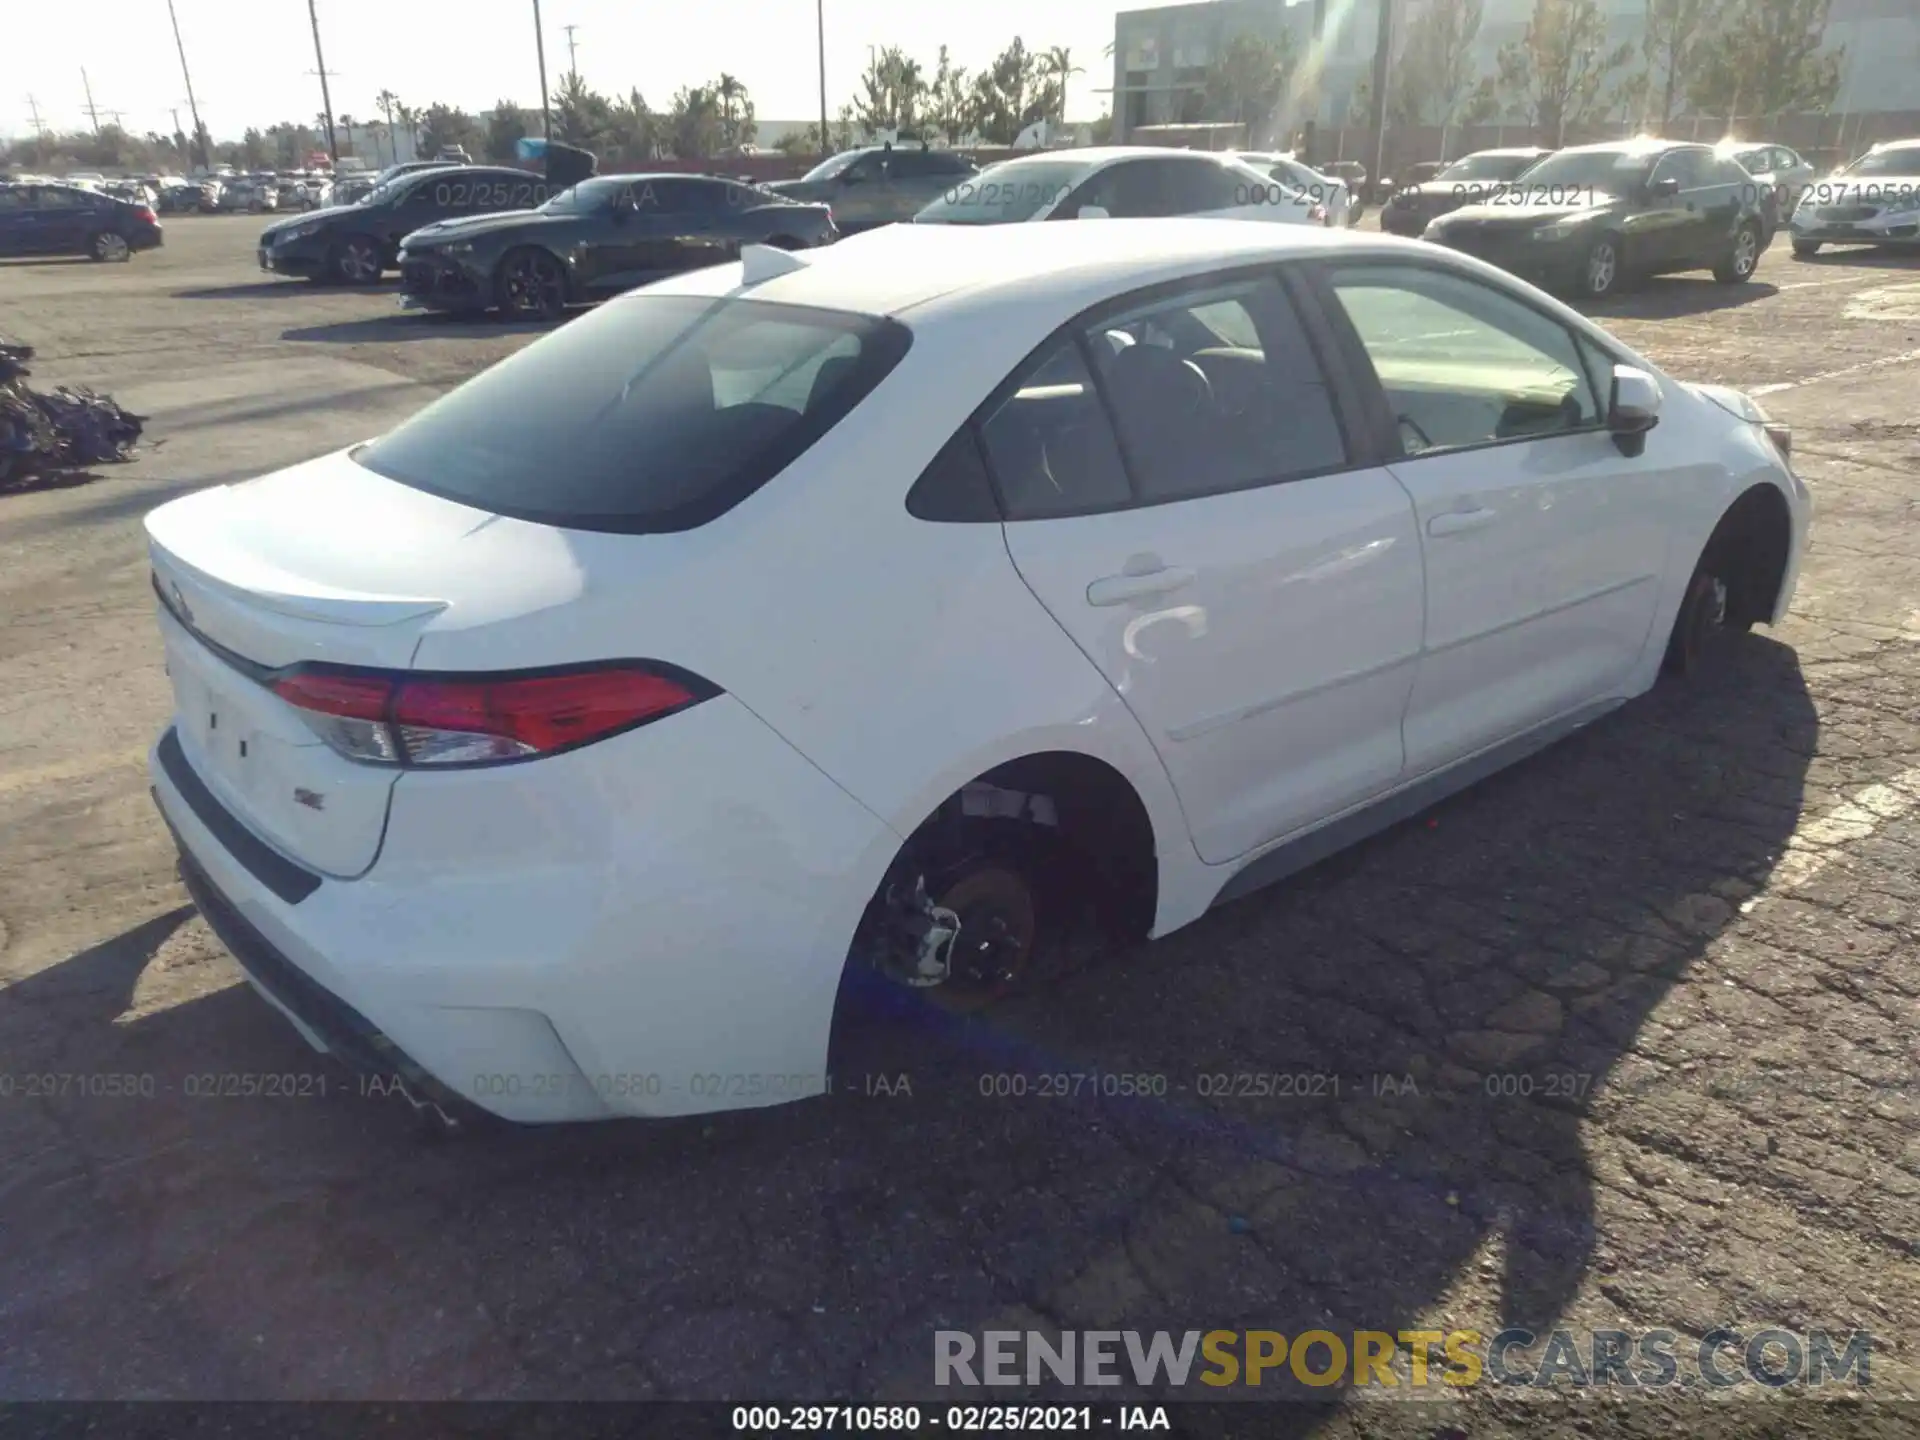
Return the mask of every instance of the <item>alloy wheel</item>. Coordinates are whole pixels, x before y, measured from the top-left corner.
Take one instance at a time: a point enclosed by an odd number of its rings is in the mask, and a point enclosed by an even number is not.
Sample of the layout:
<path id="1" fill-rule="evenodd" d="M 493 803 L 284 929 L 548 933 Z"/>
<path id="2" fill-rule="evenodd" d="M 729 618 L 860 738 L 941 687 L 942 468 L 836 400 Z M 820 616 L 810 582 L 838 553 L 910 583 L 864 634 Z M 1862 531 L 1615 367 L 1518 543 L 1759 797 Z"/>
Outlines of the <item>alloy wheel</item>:
<path id="1" fill-rule="evenodd" d="M 93 247 L 94 254 L 97 259 L 108 262 L 125 262 L 130 256 L 130 246 L 124 237 L 112 232 L 106 232 L 96 237 Z"/>
<path id="2" fill-rule="evenodd" d="M 345 242 L 341 250 L 339 266 L 343 277 L 350 283 L 364 285 L 375 283 L 379 279 L 383 267 L 372 243 L 368 240 L 356 238 Z"/>
<path id="3" fill-rule="evenodd" d="M 1596 297 L 1606 295 L 1613 287 L 1618 272 L 1618 258 L 1614 247 L 1610 241 L 1600 240 L 1594 243 L 1588 253 L 1586 271 L 1586 287 L 1589 294 Z"/>
<path id="4" fill-rule="evenodd" d="M 565 304 L 565 281 L 556 262 L 542 252 L 530 252 L 513 257 L 508 261 L 502 280 L 502 308 L 511 314 L 526 318 L 552 318 L 562 314 Z"/>

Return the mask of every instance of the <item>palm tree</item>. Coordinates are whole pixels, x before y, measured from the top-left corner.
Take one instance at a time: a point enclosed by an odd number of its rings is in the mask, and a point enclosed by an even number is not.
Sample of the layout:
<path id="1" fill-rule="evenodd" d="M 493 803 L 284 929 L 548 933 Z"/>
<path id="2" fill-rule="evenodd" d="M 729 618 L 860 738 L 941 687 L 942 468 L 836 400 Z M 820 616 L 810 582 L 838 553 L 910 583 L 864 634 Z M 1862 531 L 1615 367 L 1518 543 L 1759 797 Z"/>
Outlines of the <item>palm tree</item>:
<path id="1" fill-rule="evenodd" d="M 1055 127 L 1064 127 L 1067 86 L 1071 76 L 1084 73 L 1083 68 L 1072 64 L 1070 47 L 1056 46 L 1049 49 L 1041 59 L 1040 69 L 1054 87 L 1054 98 L 1056 102 L 1056 113 L 1052 118 Z"/>
<path id="2" fill-rule="evenodd" d="M 726 72 L 722 72 L 713 88 L 719 102 L 722 117 L 730 129 L 736 115 L 736 106 L 745 93 L 745 87 L 739 79 Z"/>

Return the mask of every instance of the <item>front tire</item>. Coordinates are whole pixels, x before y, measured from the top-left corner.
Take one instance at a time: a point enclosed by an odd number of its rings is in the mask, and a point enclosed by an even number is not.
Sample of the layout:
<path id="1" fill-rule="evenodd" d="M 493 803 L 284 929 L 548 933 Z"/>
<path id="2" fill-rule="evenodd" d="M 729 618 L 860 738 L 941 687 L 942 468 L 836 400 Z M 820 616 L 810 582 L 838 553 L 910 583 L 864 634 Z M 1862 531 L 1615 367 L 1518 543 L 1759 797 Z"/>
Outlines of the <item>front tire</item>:
<path id="1" fill-rule="evenodd" d="M 558 260 L 546 250 L 529 247 L 509 252 L 500 262 L 495 275 L 495 304 L 505 318 L 523 320 L 556 320 L 564 316 L 567 300 L 567 277 Z"/>
<path id="2" fill-rule="evenodd" d="M 1743 221 L 1737 229 L 1727 254 L 1713 268 L 1714 279 L 1723 284 L 1743 283 L 1751 279 L 1757 268 L 1761 246 L 1760 234 L 1757 226 L 1751 221 Z"/>
<path id="3" fill-rule="evenodd" d="M 88 255 L 93 262 L 124 263 L 131 259 L 131 247 L 124 237 L 112 231 L 103 231 L 92 236 L 88 243 Z"/>
<path id="4" fill-rule="evenodd" d="M 1752 623 L 1728 619 L 1729 578 L 1720 572 L 1724 568 L 1713 548 L 1701 557 L 1676 617 L 1662 667 L 1669 675 L 1688 676 L 1698 674 L 1724 646 L 1729 639 L 1749 631 Z"/>
<path id="5" fill-rule="evenodd" d="M 370 286 L 379 283 L 386 266 L 378 242 L 369 236 L 352 235 L 345 238 L 334 247 L 329 257 L 328 272 L 339 283 L 358 286 Z"/>
<path id="6" fill-rule="evenodd" d="M 1809 259 L 1817 256 L 1822 247 L 1822 241 L 1795 238 L 1791 241 L 1793 254 L 1796 258 Z"/>

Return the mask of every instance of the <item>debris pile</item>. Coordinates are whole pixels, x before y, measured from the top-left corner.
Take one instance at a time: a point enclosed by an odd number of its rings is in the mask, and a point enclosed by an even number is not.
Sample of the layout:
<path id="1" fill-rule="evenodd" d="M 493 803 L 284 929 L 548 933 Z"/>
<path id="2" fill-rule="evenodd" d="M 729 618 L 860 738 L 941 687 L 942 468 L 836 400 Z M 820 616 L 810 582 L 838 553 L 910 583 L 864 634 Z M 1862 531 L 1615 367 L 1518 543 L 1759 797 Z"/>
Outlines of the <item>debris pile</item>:
<path id="1" fill-rule="evenodd" d="M 127 412 L 112 400 L 86 388 L 57 387 L 43 394 L 26 383 L 33 348 L 0 336 L 0 491 L 24 488 L 99 464 L 129 460 L 143 431 L 144 418 Z"/>

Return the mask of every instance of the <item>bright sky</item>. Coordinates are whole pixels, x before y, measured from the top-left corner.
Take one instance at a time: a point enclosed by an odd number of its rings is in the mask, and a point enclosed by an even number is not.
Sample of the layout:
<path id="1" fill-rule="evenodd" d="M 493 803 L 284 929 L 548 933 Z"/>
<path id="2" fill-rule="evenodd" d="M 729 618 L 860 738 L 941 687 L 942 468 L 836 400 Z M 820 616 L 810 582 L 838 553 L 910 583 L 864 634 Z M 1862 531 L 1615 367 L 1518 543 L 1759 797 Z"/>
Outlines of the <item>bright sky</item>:
<path id="1" fill-rule="evenodd" d="M 664 110 L 675 90 L 730 71 L 745 83 L 763 119 L 804 120 L 818 115 L 816 16 L 814 0 L 541 0 L 551 84 L 568 68 L 566 25 L 574 25 L 581 77 L 598 90 L 622 93 L 637 85 L 651 108 Z M 316 0 L 335 112 L 372 119 L 382 88 L 419 108 L 437 101 L 479 112 L 505 96 L 534 107 L 540 98 L 531 0 Z M 66 131 L 87 125 L 82 67 L 104 121 L 116 109 L 129 132 L 170 131 L 172 106 L 187 126 L 185 90 L 164 0 L 21 1 L 7 5 L 0 59 L 0 136 L 32 133 L 30 97 L 48 127 Z M 1113 37 L 1114 0 L 972 0 L 949 6 L 888 0 L 825 0 L 829 109 L 851 100 L 870 47 L 900 46 L 932 73 L 940 44 L 947 44 L 955 62 L 978 71 L 1018 34 L 1033 51 L 1063 44 L 1089 73 L 1072 79 L 1068 117 L 1091 120 L 1105 109 L 1112 63 L 1100 53 Z M 174 0 L 202 118 L 217 139 L 237 139 L 246 126 L 312 118 L 322 108 L 306 0 Z"/>

